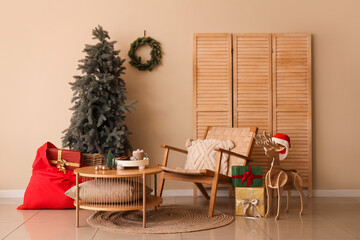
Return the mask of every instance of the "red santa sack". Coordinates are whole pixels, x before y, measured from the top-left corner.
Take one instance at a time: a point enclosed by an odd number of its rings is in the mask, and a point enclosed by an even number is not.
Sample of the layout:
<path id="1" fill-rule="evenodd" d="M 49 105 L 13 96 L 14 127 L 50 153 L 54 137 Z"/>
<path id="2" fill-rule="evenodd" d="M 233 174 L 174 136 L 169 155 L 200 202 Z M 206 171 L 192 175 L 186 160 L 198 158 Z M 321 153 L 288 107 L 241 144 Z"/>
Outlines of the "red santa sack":
<path id="1" fill-rule="evenodd" d="M 23 205 L 20 206 L 16 209 L 59 209 L 74 208 L 74 200 L 66 196 L 64 192 L 74 186 L 76 182 L 76 178 L 72 170 L 67 170 L 65 174 L 56 167 L 54 167 L 49 164 L 49 160 L 46 153 L 48 148 L 56 148 L 51 142 L 47 142 L 37 150 L 37 154 L 32 167 L 33 167 L 32 176 L 25 192 Z"/>

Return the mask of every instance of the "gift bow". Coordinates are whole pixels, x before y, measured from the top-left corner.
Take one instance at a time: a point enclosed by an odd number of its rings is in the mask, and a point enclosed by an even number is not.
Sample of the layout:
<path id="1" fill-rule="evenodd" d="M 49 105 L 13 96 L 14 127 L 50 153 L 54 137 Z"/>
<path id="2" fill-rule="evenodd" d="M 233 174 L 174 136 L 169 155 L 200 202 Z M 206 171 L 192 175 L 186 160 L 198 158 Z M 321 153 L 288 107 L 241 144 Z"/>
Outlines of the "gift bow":
<path id="1" fill-rule="evenodd" d="M 57 160 L 56 166 L 57 166 L 58 169 L 59 167 L 59 171 L 64 171 L 62 172 L 66 173 L 66 168 L 64 167 L 69 166 L 69 164 L 66 160 L 60 159 L 61 160 Z"/>
<path id="2" fill-rule="evenodd" d="M 252 185 L 253 183 L 252 179 L 254 178 L 254 174 L 252 173 L 251 172 L 251 166 L 249 166 L 249 171 L 244 174 L 241 180 L 241 184 L 242 183 L 246 180 L 247 180 L 248 185 Z"/>
<path id="3" fill-rule="evenodd" d="M 246 171 L 244 175 L 240 175 L 241 178 L 242 176 L 241 183 L 243 183 L 246 179 L 247 183 L 247 186 L 251 186 L 253 183 L 253 178 L 262 178 L 262 176 L 255 175 L 252 173 L 251 172 L 252 167 L 250 166 L 249 165 L 249 170 L 247 172 Z"/>
<path id="4" fill-rule="evenodd" d="M 248 209 L 251 210 L 252 210 L 253 214 L 254 217 L 258 217 L 260 218 L 261 216 L 256 206 L 257 206 L 259 201 L 256 199 L 248 200 L 250 199 L 241 199 L 236 201 L 236 206 L 240 206 L 239 205 L 243 206 L 244 210 L 244 215 L 248 215 L 246 213 Z"/>

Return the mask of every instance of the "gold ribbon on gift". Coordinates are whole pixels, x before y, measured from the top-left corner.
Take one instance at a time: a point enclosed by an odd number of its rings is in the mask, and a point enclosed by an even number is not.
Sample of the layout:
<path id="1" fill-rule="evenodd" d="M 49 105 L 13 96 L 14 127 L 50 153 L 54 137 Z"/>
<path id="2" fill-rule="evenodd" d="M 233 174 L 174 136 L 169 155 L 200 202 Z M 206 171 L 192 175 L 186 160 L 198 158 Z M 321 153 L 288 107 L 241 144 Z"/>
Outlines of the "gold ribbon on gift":
<path id="1" fill-rule="evenodd" d="M 62 149 L 58 149 L 58 159 L 56 160 L 49 160 L 51 164 L 56 164 L 56 166 L 59 170 L 57 171 L 62 171 L 65 175 L 66 171 L 66 166 L 79 167 L 80 167 L 80 163 L 74 163 L 65 161 L 67 160 L 62 159 Z"/>
<path id="2" fill-rule="evenodd" d="M 248 200 L 250 199 L 239 199 L 241 200 L 236 200 L 236 206 L 243 206 L 243 214 L 246 215 L 247 215 L 247 211 L 249 210 L 250 213 L 252 213 L 252 214 L 248 214 L 249 215 L 251 215 L 255 217 L 259 217 L 260 218 L 261 216 L 256 206 L 257 206 L 259 201 L 256 199 Z"/>

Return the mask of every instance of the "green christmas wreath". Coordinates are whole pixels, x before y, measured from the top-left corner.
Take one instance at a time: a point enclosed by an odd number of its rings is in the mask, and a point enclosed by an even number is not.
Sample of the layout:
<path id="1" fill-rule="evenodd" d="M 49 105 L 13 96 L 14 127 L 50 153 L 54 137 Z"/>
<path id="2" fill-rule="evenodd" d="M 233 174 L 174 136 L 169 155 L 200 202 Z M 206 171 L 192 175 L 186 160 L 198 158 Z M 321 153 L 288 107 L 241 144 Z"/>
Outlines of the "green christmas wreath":
<path id="1" fill-rule="evenodd" d="M 129 63 L 133 66 L 137 68 L 141 71 L 147 70 L 151 71 L 155 66 L 160 64 L 160 62 L 162 55 L 160 44 L 159 42 L 150 37 L 141 37 L 137 39 L 131 44 L 128 54 L 130 58 L 130 59 Z M 136 52 L 139 47 L 145 45 L 149 45 L 152 49 L 150 53 L 151 57 L 152 58 L 144 63 L 141 62 L 141 57 L 137 56 Z"/>

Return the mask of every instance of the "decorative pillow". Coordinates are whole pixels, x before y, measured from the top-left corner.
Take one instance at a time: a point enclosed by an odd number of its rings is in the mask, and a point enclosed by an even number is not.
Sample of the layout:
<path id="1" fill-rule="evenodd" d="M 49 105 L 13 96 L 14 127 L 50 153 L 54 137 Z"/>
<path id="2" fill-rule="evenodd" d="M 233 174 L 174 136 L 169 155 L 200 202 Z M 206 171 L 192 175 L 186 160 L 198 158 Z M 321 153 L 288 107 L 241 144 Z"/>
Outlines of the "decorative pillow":
<path id="1" fill-rule="evenodd" d="M 142 183 L 136 183 L 126 182 L 110 179 L 96 179 L 79 184 L 79 199 L 86 202 L 97 203 L 119 203 L 135 201 L 135 200 L 142 199 L 143 195 L 143 187 Z M 71 198 L 76 199 L 76 185 L 65 192 L 65 195 Z M 149 195 L 153 190 L 146 186 L 146 195 Z"/>
<path id="2" fill-rule="evenodd" d="M 215 169 L 217 152 L 213 148 L 222 148 L 226 150 L 231 150 L 234 146 L 231 140 L 221 141 L 222 140 L 213 139 L 197 140 L 193 140 L 187 139 L 186 145 L 188 152 L 186 163 L 184 169 L 189 170 L 199 170 L 206 169 L 213 170 Z M 228 154 L 223 154 L 221 160 L 220 173 L 226 175 L 228 171 Z"/>

